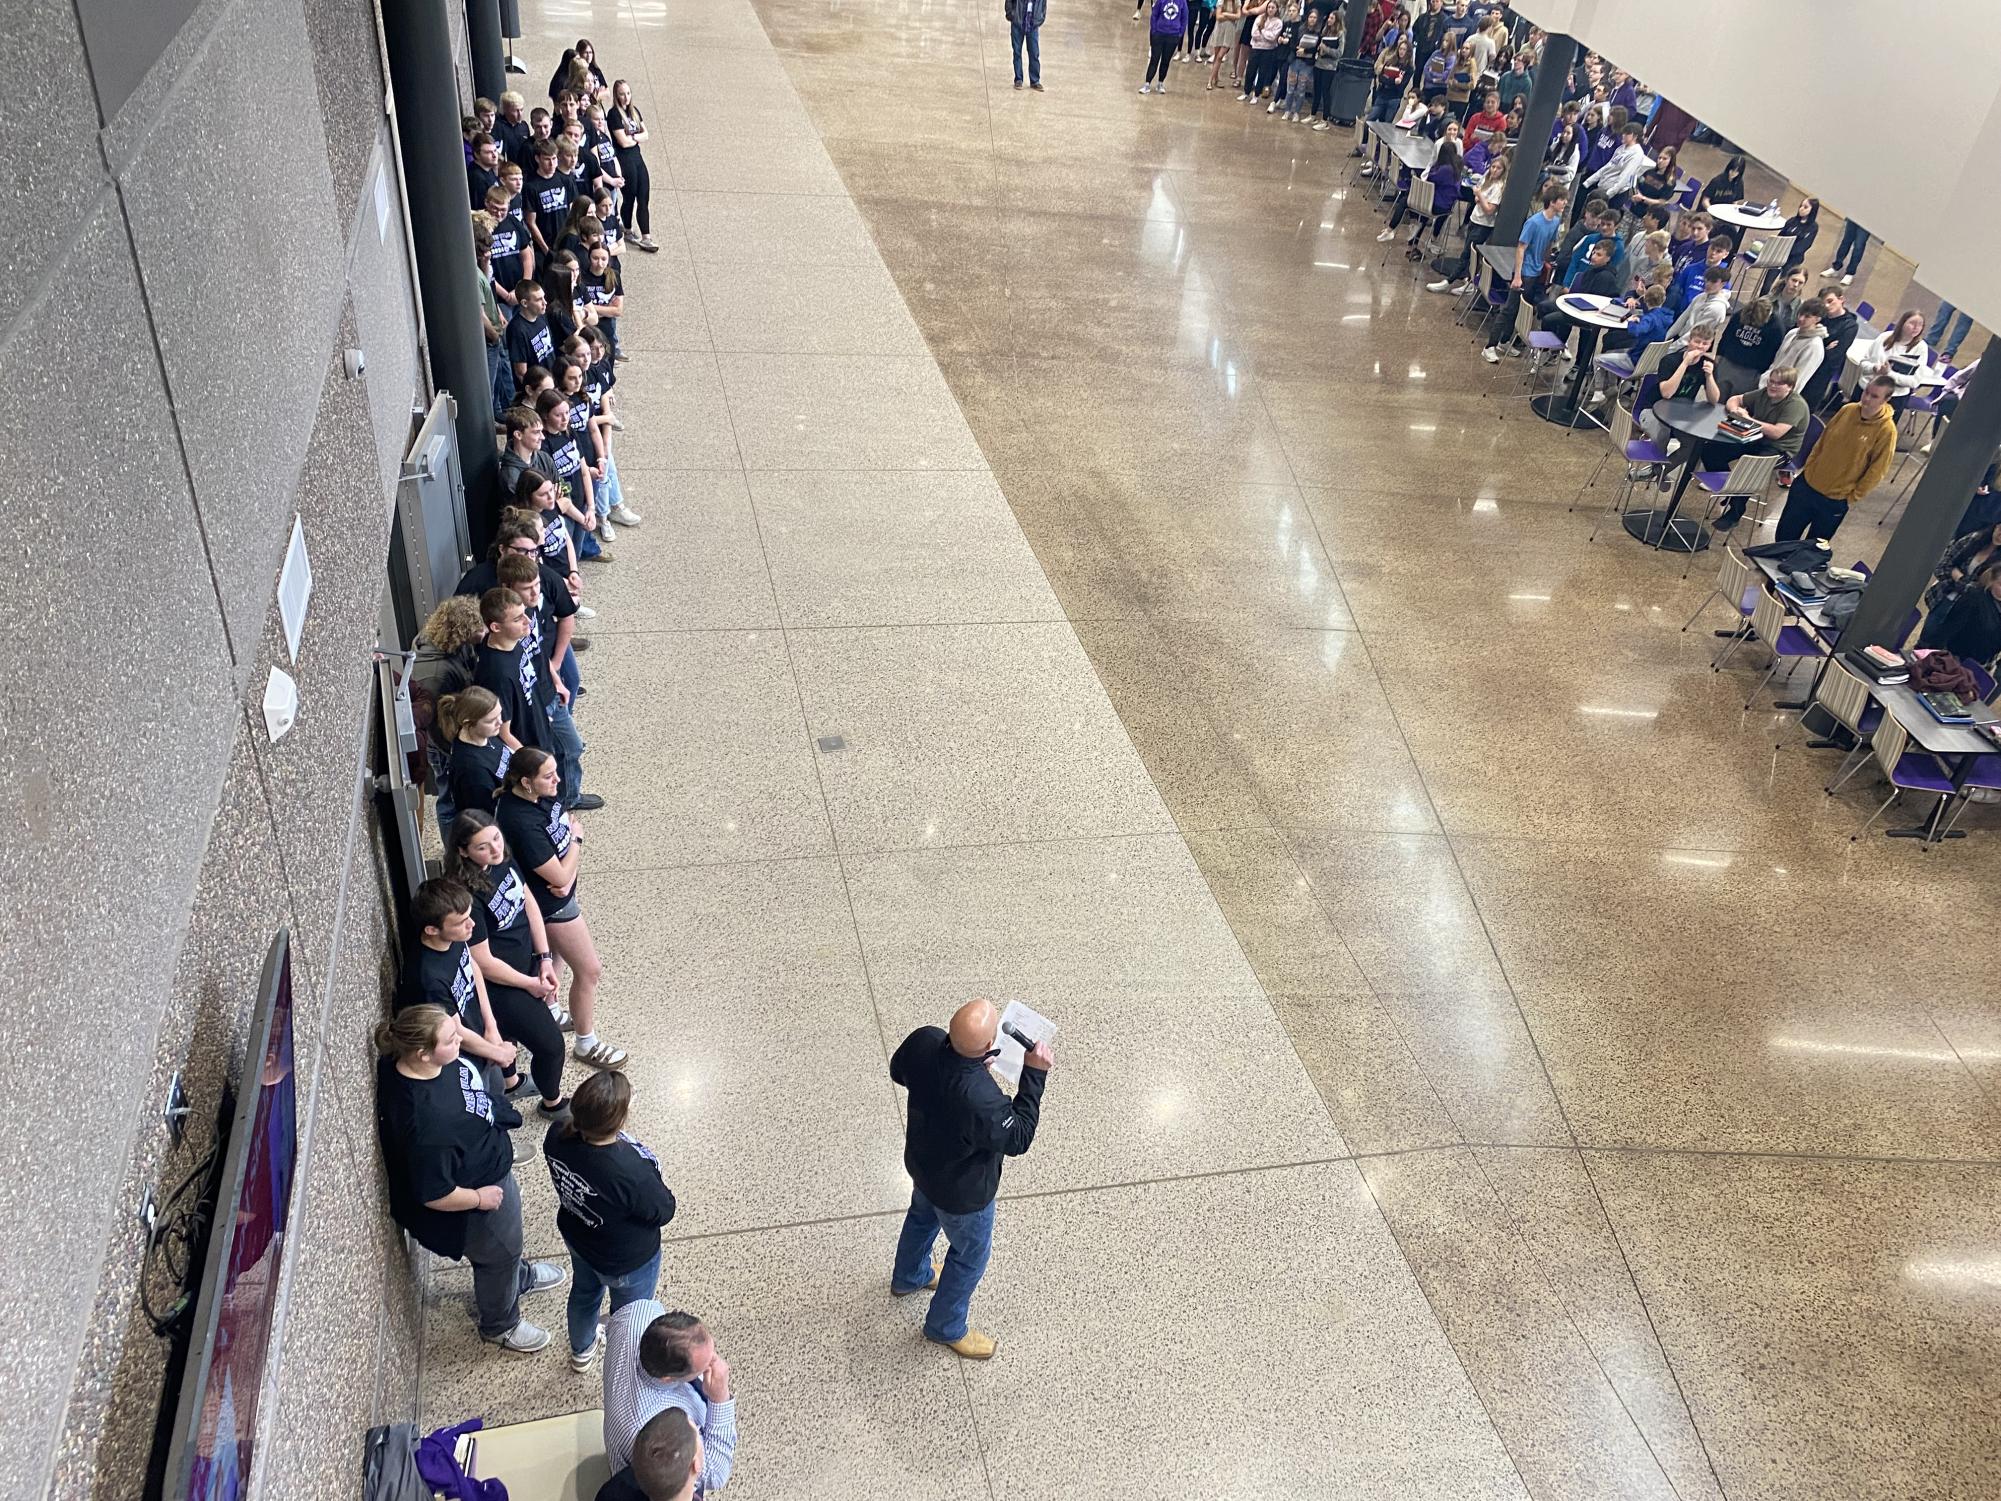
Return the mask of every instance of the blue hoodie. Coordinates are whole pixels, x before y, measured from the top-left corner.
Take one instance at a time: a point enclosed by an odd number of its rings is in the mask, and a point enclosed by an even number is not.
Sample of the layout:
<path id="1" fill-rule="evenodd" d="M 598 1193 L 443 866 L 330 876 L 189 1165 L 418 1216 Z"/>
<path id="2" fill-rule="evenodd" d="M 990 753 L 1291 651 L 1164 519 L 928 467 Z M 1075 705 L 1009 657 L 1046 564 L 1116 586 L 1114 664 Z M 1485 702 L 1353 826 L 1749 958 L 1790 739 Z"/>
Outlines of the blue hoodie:
<path id="1" fill-rule="evenodd" d="M 1691 300 L 1702 295 L 1708 266 L 1706 252 L 1689 262 L 1678 272 L 1670 288 L 1667 305 L 1677 314 L 1685 308 Z"/>
<path id="2" fill-rule="evenodd" d="M 1625 353 L 1636 362 L 1647 345 L 1665 337 L 1672 323 L 1674 316 L 1664 304 L 1660 307 L 1644 310 L 1638 318 L 1627 326 L 1633 341 Z"/>
<path id="3" fill-rule="evenodd" d="M 1155 0 L 1151 14 L 1151 30 L 1154 35 L 1165 36 L 1182 36 L 1186 29 L 1188 0 Z"/>

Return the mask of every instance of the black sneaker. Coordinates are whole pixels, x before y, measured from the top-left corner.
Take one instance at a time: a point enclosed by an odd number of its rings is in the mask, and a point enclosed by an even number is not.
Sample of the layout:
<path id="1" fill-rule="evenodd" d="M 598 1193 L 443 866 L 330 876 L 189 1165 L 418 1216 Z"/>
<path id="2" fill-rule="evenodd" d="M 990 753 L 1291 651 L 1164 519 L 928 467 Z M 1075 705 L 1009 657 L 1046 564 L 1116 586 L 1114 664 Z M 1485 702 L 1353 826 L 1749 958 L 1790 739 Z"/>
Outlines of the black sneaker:
<path id="1" fill-rule="evenodd" d="M 604 800 L 600 795 L 586 793 L 580 795 L 570 807 L 570 811 L 595 811 L 601 809 L 605 806 Z"/>

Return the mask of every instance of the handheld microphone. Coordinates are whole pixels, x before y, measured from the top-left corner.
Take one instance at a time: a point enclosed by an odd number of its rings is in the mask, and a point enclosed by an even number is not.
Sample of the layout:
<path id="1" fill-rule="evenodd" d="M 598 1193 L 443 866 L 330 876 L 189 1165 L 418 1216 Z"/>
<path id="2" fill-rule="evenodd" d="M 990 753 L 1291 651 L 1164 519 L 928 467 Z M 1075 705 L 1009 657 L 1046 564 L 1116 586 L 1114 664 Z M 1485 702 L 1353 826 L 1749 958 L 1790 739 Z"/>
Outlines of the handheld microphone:
<path id="1" fill-rule="evenodd" d="M 1025 1052 L 1032 1052 L 1038 1045 L 1035 1040 L 1013 1025 L 1003 1023 L 1001 1029 L 1007 1036 L 1021 1045 Z"/>

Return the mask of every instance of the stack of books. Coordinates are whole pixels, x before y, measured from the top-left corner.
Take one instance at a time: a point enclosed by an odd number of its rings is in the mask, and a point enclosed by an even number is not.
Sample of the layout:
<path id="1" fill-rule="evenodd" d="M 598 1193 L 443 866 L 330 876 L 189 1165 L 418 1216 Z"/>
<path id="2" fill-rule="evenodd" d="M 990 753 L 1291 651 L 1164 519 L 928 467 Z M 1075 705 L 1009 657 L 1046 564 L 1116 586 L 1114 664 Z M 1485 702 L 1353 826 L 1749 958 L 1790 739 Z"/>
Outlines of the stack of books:
<path id="1" fill-rule="evenodd" d="M 1908 683 L 1910 676 L 1908 661 L 1901 655 L 1879 644 L 1842 653 L 1842 660 L 1871 682 L 1884 686 Z"/>

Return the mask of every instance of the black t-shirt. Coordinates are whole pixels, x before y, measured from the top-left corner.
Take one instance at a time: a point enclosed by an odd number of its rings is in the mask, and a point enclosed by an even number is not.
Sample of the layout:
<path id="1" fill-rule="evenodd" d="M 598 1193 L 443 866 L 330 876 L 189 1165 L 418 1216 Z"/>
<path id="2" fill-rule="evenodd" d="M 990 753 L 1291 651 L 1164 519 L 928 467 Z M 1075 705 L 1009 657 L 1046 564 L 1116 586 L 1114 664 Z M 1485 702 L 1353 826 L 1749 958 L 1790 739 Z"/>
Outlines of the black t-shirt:
<path id="1" fill-rule="evenodd" d="M 511 292 L 523 276 L 523 252 L 530 244 L 528 233 L 518 214 L 511 213 L 496 224 L 493 230 L 491 259 L 492 277 L 496 284 Z"/>
<path id="2" fill-rule="evenodd" d="M 379 1060 L 376 1102 L 378 1132 L 386 1169 L 392 1217 L 433 1253 L 456 1259 L 464 1254 L 469 1212 L 435 1211 L 427 1205 L 461 1187 L 475 1189 L 502 1183 L 510 1175 L 513 1159 L 511 1143 L 502 1122 L 520 1117 L 488 1094 L 479 1068 L 463 1056 L 430 1080 L 411 1079 L 398 1071 L 390 1057 Z"/>
<path id="3" fill-rule="evenodd" d="M 501 717 L 521 744 L 553 753 L 555 747 L 547 716 L 546 689 L 540 664 L 524 642 L 505 652 L 483 642 L 476 651 L 475 683 L 492 691 L 500 701 Z"/>
<path id="4" fill-rule="evenodd" d="M 555 896 L 538 869 L 549 861 L 564 858 L 574 839 L 568 820 L 556 798 L 543 798 L 532 802 L 509 792 L 498 799 L 494 816 L 510 849 L 545 917 L 566 905 L 576 894 L 581 880 L 575 881 L 561 897 Z"/>
<path id="5" fill-rule="evenodd" d="M 554 176 L 544 177 L 530 173 L 525 178 L 522 198 L 525 216 L 530 225 L 538 230 L 542 240 L 546 243 L 559 236 L 574 194 L 574 180 L 558 170 Z"/>
<path id="6" fill-rule="evenodd" d="M 396 998 L 396 1009 L 429 1003 L 456 1014 L 467 1029 L 478 1034 L 485 1028 L 468 943 L 453 942 L 442 951 L 433 949 L 419 939 L 407 948 Z"/>
<path id="7" fill-rule="evenodd" d="M 554 336 L 546 313 L 540 318 L 531 319 L 517 312 L 507 325 L 505 336 L 507 355 L 511 363 L 518 366 L 538 365 L 545 367 L 551 362 L 555 348 Z"/>
<path id="8" fill-rule="evenodd" d="M 489 171 L 474 161 L 467 164 L 467 170 L 470 205 L 473 210 L 484 210 L 487 192 L 498 183 L 497 171 Z"/>
<path id="9" fill-rule="evenodd" d="M 589 463 L 589 455 L 575 430 L 567 429 L 562 432 L 545 435 L 544 450 L 554 463 L 559 479 L 579 509 L 583 508 L 583 491 L 580 471 Z"/>
<path id="10" fill-rule="evenodd" d="M 587 125 L 586 130 L 587 149 L 596 166 L 596 176 L 618 171 L 618 155 L 616 146 L 608 130 L 603 133 L 592 132 Z"/>
<path id="11" fill-rule="evenodd" d="M 579 291 L 581 300 L 588 305 L 601 307 L 611 302 L 618 293 L 617 289 L 609 285 L 610 277 L 608 272 L 602 275 L 585 272 L 579 280 Z"/>
<path id="12" fill-rule="evenodd" d="M 513 858 L 487 869 L 490 888 L 484 895 L 476 894 L 472 910 L 475 926 L 473 942 L 486 942 L 493 956 L 520 972 L 533 974 L 533 938 L 525 907 L 531 899 L 526 882 Z"/>
<path id="13" fill-rule="evenodd" d="M 511 122 L 504 117 L 496 117 L 493 127 L 489 132 L 499 146 L 504 157 L 517 163 L 524 162 L 524 153 L 533 133 L 531 123 L 525 116 L 518 121 Z"/>
<path id="14" fill-rule="evenodd" d="M 448 760 L 448 788 L 454 805 L 459 812 L 474 810 L 491 813 L 502 776 L 511 759 L 512 749 L 497 735 L 482 746 L 458 739 L 452 745 Z"/>
<path id="15" fill-rule="evenodd" d="M 656 1156 L 647 1148 L 623 1134 L 608 1146 L 593 1145 L 558 1121 L 545 1136 L 544 1154 L 558 1199 L 557 1227 L 572 1251 L 602 1276 L 617 1276 L 634 1270 L 659 1253 L 661 1242 L 660 1227 L 672 1220 L 676 1206 L 674 1196 L 662 1180 Z"/>
<path id="16" fill-rule="evenodd" d="M 631 135 L 644 124 L 637 109 L 629 111 L 615 104 L 606 113 L 607 129 L 615 135 L 619 130 Z M 640 153 L 641 147 L 635 143 L 632 147 L 618 148 L 623 159 Z"/>

